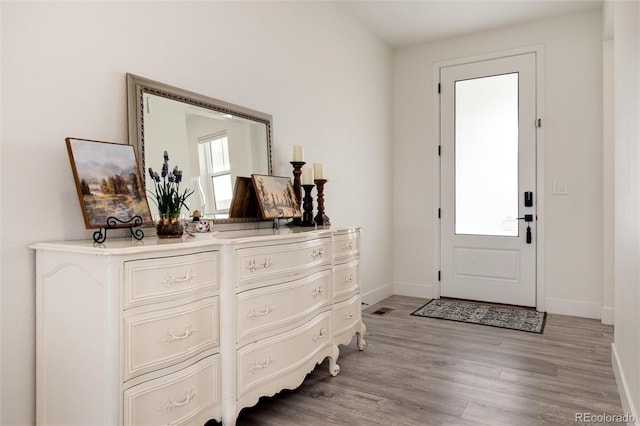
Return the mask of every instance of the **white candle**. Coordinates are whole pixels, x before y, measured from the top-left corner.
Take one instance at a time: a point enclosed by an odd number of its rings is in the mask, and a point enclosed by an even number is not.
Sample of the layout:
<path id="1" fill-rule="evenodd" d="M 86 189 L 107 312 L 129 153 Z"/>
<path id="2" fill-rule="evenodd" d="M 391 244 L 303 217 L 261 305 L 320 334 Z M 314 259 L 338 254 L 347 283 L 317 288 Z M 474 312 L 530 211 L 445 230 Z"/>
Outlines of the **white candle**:
<path id="1" fill-rule="evenodd" d="M 318 163 L 314 163 L 313 167 L 314 175 L 315 179 L 324 179 L 324 171 L 323 164 Z"/>
<path id="2" fill-rule="evenodd" d="M 313 185 L 314 183 L 314 172 L 312 168 L 302 168 L 301 184 L 306 185 L 308 184 Z"/>
<path id="3" fill-rule="evenodd" d="M 293 148 L 293 161 L 297 161 L 301 162 L 304 161 L 304 147 L 300 145 L 294 145 Z"/>

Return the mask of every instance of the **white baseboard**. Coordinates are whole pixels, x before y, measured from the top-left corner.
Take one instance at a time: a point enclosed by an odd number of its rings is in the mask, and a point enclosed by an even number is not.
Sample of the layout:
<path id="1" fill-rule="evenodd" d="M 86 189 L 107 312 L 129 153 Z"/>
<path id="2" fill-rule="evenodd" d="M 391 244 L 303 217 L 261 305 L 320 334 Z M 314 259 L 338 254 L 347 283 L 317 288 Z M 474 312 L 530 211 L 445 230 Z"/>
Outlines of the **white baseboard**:
<path id="1" fill-rule="evenodd" d="M 434 298 L 434 286 L 427 284 L 420 284 L 410 283 L 396 282 L 393 286 L 393 294 L 398 295 L 416 297 L 428 299 Z"/>
<path id="2" fill-rule="evenodd" d="M 601 319 L 602 313 L 602 307 L 601 303 L 552 298 L 545 298 L 545 304 L 546 312 L 550 313 L 588 318 Z"/>
<path id="3" fill-rule="evenodd" d="M 612 307 L 605 307 L 603 306 L 601 310 L 601 320 L 602 324 L 611 325 L 615 324 L 614 323 L 614 308 Z"/>
<path id="4" fill-rule="evenodd" d="M 627 414 L 629 418 L 633 418 L 633 421 L 626 422 L 628 426 L 639 426 L 638 419 L 638 414 L 630 394 L 627 381 L 619 359 L 615 343 L 611 343 L 612 367 L 614 374 L 623 410 L 623 414 Z"/>
<path id="5" fill-rule="evenodd" d="M 362 302 L 368 305 L 372 305 L 377 303 L 393 295 L 394 294 L 393 289 L 393 284 L 388 284 L 368 292 L 362 293 L 361 296 Z"/>

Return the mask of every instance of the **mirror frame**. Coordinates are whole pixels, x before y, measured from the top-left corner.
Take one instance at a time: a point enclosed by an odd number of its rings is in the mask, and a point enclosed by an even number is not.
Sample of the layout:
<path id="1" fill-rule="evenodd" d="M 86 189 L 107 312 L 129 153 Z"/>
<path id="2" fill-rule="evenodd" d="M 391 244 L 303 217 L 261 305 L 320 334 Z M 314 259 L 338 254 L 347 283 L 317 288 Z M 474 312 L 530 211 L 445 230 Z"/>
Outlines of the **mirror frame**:
<path id="1" fill-rule="evenodd" d="M 262 123 L 266 125 L 267 139 L 268 174 L 273 175 L 272 156 L 272 116 L 268 114 L 230 103 L 173 86 L 155 81 L 129 73 L 126 73 L 128 117 L 128 143 L 134 147 L 139 165 L 142 173 L 146 173 L 144 142 L 144 94 L 147 93 L 184 103 Z M 227 223 L 256 222 L 264 220 L 260 218 L 217 218 L 212 220 L 216 223 Z"/>

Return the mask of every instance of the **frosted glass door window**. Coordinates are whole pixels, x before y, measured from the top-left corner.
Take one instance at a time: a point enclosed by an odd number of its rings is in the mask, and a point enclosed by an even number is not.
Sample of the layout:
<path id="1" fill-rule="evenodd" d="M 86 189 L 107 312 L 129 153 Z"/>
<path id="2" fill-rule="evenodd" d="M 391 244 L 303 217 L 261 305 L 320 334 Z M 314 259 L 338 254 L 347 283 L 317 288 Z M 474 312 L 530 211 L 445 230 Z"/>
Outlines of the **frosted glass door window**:
<path id="1" fill-rule="evenodd" d="M 460 81 L 455 81 L 455 234 L 474 235 L 518 236 L 518 225 L 516 220 L 518 213 L 518 73 L 507 74 Z"/>

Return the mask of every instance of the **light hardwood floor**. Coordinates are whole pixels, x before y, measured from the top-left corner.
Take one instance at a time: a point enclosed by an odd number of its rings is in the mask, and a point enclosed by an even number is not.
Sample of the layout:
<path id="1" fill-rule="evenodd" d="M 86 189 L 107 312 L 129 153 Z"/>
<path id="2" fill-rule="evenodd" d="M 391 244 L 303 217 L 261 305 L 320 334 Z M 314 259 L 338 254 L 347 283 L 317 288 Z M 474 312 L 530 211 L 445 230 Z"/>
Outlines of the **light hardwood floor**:
<path id="1" fill-rule="evenodd" d="M 409 315 L 428 300 L 399 296 L 393 296 L 363 311 L 368 346 L 365 351 L 358 351 L 354 340 L 349 346 L 342 346 L 339 361 L 341 372 L 336 378 L 329 375 L 327 361 L 317 366 L 298 389 L 281 393 L 271 398 L 264 398 L 254 407 L 244 409 L 238 419 L 238 425 L 543 425 L 576 425 L 576 413 L 623 415 L 611 365 L 610 347 L 613 337 L 613 327 L 602 325 L 600 321 L 549 314 L 543 335 L 413 316 Z M 390 307 L 392 311 L 383 316 L 371 314 L 380 307 Z"/>

